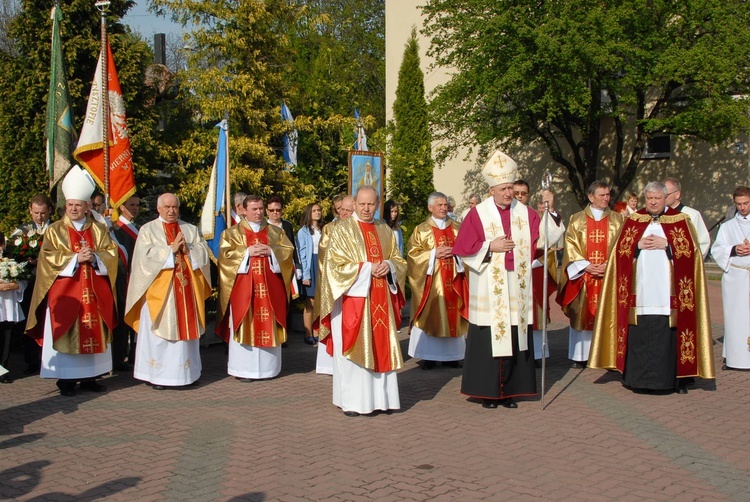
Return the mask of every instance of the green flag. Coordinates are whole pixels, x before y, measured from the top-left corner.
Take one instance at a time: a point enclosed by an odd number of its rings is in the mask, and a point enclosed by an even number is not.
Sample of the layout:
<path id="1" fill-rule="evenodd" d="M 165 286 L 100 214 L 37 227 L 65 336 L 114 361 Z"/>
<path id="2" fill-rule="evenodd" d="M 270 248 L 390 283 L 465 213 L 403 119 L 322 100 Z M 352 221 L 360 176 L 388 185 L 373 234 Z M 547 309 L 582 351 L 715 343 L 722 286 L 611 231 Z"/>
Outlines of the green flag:
<path id="1" fill-rule="evenodd" d="M 73 126 L 74 122 L 70 102 L 70 98 L 60 36 L 59 24 L 62 18 L 62 14 L 59 8 L 53 6 L 51 16 L 53 23 L 51 55 L 51 73 L 48 102 L 46 131 L 47 145 L 46 159 L 50 182 L 50 188 L 54 187 L 67 173 L 73 162 L 73 151 L 77 140 L 77 136 Z"/>

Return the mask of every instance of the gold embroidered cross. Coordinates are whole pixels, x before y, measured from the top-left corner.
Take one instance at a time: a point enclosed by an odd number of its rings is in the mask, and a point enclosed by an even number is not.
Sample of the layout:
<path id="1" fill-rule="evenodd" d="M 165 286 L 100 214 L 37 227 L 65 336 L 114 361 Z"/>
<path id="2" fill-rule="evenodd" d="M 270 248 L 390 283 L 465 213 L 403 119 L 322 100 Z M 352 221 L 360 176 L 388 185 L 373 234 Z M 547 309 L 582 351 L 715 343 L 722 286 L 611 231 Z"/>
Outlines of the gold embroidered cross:
<path id="1" fill-rule="evenodd" d="M 526 223 L 524 219 L 520 216 L 519 216 L 515 218 L 514 222 L 514 226 L 516 226 L 520 231 L 524 227 Z"/>
<path id="2" fill-rule="evenodd" d="M 87 353 L 93 353 L 95 349 L 99 348 L 99 343 L 93 339 L 89 338 L 84 343 L 82 347 L 83 351 Z"/>
<path id="3" fill-rule="evenodd" d="M 267 297 L 267 292 L 266 285 L 264 284 L 257 284 L 255 287 L 255 293 L 259 298 L 263 298 Z"/>
<path id="4" fill-rule="evenodd" d="M 594 243 L 598 243 L 603 242 L 606 236 L 605 235 L 600 229 L 596 229 L 593 233 L 589 234 L 589 240 Z"/>
<path id="5" fill-rule="evenodd" d="M 266 344 L 270 342 L 270 335 L 267 331 L 263 330 L 260 332 L 261 340 L 262 344 Z"/>
<path id="6" fill-rule="evenodd" d="M 89 267 L 83 266 L 82 269 L 82 274 L 84 279 L 89 279 Z"/>
<path id="7" fill-rule="evenodd" d="M 97 324 L 98 324 L 98 319 L 93 316 L 90 312 L 86 314 L 85 315 L 81 320 L 82 323 L 85 327 L 90 329 Z"/>
<path id="8" fill-rule="evenodd" d="M 438 241 L 438 247 L 447 246 L 449 245 L 448 242 L 447 238 L 445 236 L 441 236 Z"/>
<path id="9" fill-rule="evenodd" d="M 95 295 L 91 294 L 91 290 L 88 288 L 84 288 L 83 294 L 82 295 L 82 299 L 83 303 L 88 305 L 89 304 L 95 299 Z"/>
<path id="10" fill-rule="evenodd" d="M 596 251 L 592 252 L 589 258 L 591 263 L 595 264 L 599 264 L 603 263 L 605 258 L 604 254 L 600 251 Z"/>
<path id="11" fill-rule="evenodd" d="M 253 260 L 252 269 L 253 274 L 258 275 L 262 274 L 263 270 L 263 264 L 261 260 L 259 259 L 255 259 L 257 260 Z"/>
<path id="12" fill-rule="evenodd" d="M 269 316 L 269 311 L 266 307 L 261 307 L 256 311 L 256 315 L 261 321 L 265 321 L 268 320 Z"/>
<path id="13" fill-rule="evenodd" d="M 485 227 L 485 231 L 489 233 L 494 237 L 498 235 L 498 233 L 502 231 L 502 227 L 493 222 L 487 227 Z"/>

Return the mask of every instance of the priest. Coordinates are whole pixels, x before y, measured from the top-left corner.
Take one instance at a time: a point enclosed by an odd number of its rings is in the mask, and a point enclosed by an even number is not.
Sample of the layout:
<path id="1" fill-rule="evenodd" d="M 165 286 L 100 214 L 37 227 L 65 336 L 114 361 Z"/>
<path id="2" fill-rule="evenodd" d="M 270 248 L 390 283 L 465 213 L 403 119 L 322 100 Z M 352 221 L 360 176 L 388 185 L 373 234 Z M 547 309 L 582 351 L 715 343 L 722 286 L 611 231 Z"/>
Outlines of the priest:
<path id="1" fill-rule="evenodd" d="M 746 186 L 739 186 L 734 190 L 733 199 L 737 211 L 734 217 L 721 225 L 716 240 L 711 248 L 711 255 L 722 270 L 722 294 L 724 314 L 724 332 L 723 355 L 725 359 L 724 369 L 750 369 L 750 296 L 750 188 Z"/>
<path id="2" fill-rule="evenodd" d="M 282 228 L 268 223 L 264 217 L 264 202 L 259 196 L 249 195 L 244 200 L 244 217 L 240 223 L 222 233 L 218 263 L 219 271 L 219 322 L 216 333 L 229 344 L 228 373 L 241 381 L 248 382 L 253 380 L 273 378 L 280 373 L 282 361 L 281 347 L 287 337 L 287 312 L 289 305 L 291 281 L 294 273 L 293 255 L 294 248 Z"/>
<path id="3" fill-rule="evenodd" d="M 96 186 L 90 174 L 77 166 L 73 166 L 63 181 L 62 190 L 65 197 L 65 216 L 47 229 L 38 261 L 36 279 L 26 329 L 28 334 L 42 346 L 41 378 L 57 378 L 57 386 L 63 396 L 75 396 L 77 381 L 81 382 L 80 389 L 98 392 L 106 390 L 95 378 L 112 370 L 110 345 L 117 320 L 114 291 L 117 272 L 117 247 L 111 239 L 107 228 L 87 215 L 90 197 Z"/>
<path id="4" fill-rule="evenodd" d="M 461 391 L 465 395 L 481 399 L 484 408 L 518 408 L 515 397 L 533 395 L 537 393 L 532 328 L 533 304 L 531 270 L 533 257 L 540 237 L 540 216 L 536 211 L 514 199 L 513 186 L 518 170 L 516 162 L 504 153 L 496 150 L 482 169 L 482 175 L 490 187 L 491 196 L 470 210 L 462 224 L 452 252 L 461 258 L 469 271 L 469 325 Z"/>
<path id="5" fill-rule="evenodd" d="M 605 181 L 593 181 L 586 190 L 589 204 L 584 210 L 572 215 L 569 222 L 562 263 L 563 273 L 558 291 L 557 301 L 570 321 L 568 356 L 572 368 L 580 369 L 586 367 L 589 356 L 595 318 L 602 293 L 602 285 L 604 273 L 622 223 L 622 216 L 609 208 L 610 194 L 610 187 Z"/>
<path id="6" fill-rule="evenodd" d="M 351 218 L 339 222 L 333 229 L 326 249 L 324 274 L 320 293 L 321 338 L 334 358 L 333 379 L 333 404 L 342 409 L 346 416 L 369 414 L 377 410 L 389 411 L 400 408 L 400 404 L 396 372 L 403 365 L 398 336 L 404 299 L 403 292 L 406 268 L 406 261 L 401 257 L 392 231 L 384 222 L 374 220 L 375 212 L 380 203 L 378 194 L 371 185 L 359 187 L 355 195 L 355 214 Z"/>
<path id="7" fill-rule="evenodd" d="M 623 384 L 637 393 L 668 392 L 687 393 L 687 384 L 690 377 L 714 378 L 713 354 L 703 260 L 695 231 L 688 215 L 666 206 L 667 188 L 662 182 L 650 182 L 644 189 L 646 208 L 631 214 L 622 227 L 606 269 L 596 321 L 588 367 L 615 369 L 623 374 Z"/>
<path id="8" fill-rule="evenodd" d="M 164 193 L 157 200 L 158 218 L 142 226 L 134 247 L 126 305 L 125 321 L 137 332 L 134 378 L 148 382 L 156 390 L 193 384 L 200 378 L 201 370 L 199 339 L 205 330 L 205 301 L 211 294 L 209 260 L 209 248 L 195 226 L 179 220 L 179 200 L 175 194 Z"/>
<path id="9" fill-rule="evenodd" d="M 407 250 L 407 267 L 409 284 L 412 292 L 411 307 L 412 319 L 408 352 L 411 357 L 422 359 L 422 369 L 427 370 L 433 369 L 438 361 L 452 367 L 459 367 L 459 361 L 463 360 L 465 349 L 465 337 L 468 327 L 468 284 L 461 260 L 454 256 L 452 250 L 460 224 L 447 217 L 448 207 L 447 195 L 435 191 L 428 196 L 427 205 L 430 217 L 415 228 L 409 240 Z"/>

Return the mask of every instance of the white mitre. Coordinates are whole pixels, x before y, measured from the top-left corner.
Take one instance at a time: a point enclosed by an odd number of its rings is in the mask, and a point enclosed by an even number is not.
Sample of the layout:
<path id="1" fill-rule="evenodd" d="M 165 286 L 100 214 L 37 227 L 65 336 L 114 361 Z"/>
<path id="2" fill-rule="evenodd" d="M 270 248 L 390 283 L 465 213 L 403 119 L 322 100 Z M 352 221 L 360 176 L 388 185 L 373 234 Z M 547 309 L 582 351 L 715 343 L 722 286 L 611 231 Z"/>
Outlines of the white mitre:
<path id="1" fill-rule="evenodd" d="M 488 184 L 491 187 L 501 184 L 516 182 L 518 168 L 516 162 L 503 152 L 496 150 L 488 160 L 483 168 L 481 173 Z"/>
<path id="2" fill-rule="evenodd" d="M 62 190 L 66 200 L 79 200 L 88 202 L 96 187 L 96 185 L 92 177 L 88 172 L 77 165 L 73 165 L 66 175 L 62 183 Z"/>

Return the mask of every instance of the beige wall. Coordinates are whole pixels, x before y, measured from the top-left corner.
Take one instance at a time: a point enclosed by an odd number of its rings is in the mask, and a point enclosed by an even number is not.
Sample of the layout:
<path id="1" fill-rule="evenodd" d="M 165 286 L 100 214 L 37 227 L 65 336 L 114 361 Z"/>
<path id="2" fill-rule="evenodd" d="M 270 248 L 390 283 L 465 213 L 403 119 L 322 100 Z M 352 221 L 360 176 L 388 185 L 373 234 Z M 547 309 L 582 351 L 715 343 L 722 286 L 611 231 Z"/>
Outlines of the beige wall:
<path id="1" fill-rule="evenodd" d="M 673 138 L 670 159 L 641 161 L 640 174 L 631 187 L 639 193 L 648 181 L 674 176 L 681 180 L 683 187 L 683 203 L 701 211 L 709 228 L 721 218 L 731 201 L 731 193 L 737 184 L 748 184 L 750 179 L 750 140 L 747 135 L 715 147 L 702 142 Z M 386 0 L 386 108 L 387 120 L 391 120 L 399 69 L 405 45 L 414 25 L 421 29 L 423 20 L 418 6 L 423 4 L 425 0 Z M 552 160 L 541 142 L 527 145 L 519 145 L 508 152 L 519 164 L 519 176 L 530 182 L 532 195 L 538 192 L 542 173 L 548 168 L 554 175 L 553 189 L 557 195 L 560 208 L 566 216 L 580 209 L 570 189 L 567 172 Z M 456 198 L 459 207 L 465 205 L 469 190 L 464 190 L 464 177 L 466 172 L 476 168 L 476 154 L 469 155 L 465 151 L 435 170 L 434 181 L 436 189 Z M 425 56 L 430 44 L 420 37 L 420 54 L 422 67 L 425 74 L 425 86 L 428 96 L 438 85 L 447 81 L 450 75 L 444 68 L 430 69 L 431 60 Z M 605 140 L 601 150 L 603 171 L 612 166 L 612 141 Z M 736 141 L 744 144 L 744 153 L 737 153 L 734 147 Z M 607 128 L 606 123 L 602 130 L 606 136 Z M 437 142 L 433 146 L 433 151 L 440 146 Z M 604 138 L 613 138 L 611 134 Z"/>

